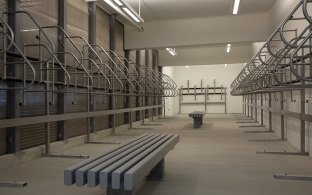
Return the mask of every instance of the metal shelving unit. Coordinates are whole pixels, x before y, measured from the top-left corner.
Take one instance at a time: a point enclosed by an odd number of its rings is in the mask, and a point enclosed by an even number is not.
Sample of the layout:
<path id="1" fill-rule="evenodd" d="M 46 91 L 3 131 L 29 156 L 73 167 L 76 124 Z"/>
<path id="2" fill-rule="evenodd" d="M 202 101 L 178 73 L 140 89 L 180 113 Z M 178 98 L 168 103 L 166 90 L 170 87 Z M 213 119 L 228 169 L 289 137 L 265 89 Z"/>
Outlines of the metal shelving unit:
<path id="1" fill-rule="evenodd" d="M 216 86 L 216 80 L 214 80 L 214 86 L 212 87 L 206 86 L 208 87 L 203 87 L 203 80 L 201 80 L 201 85 L 200 87 L 196 87 L 196 85 L 192 88 L 189 87 L 189 79 L 187 82 L 187 86 L 185 89 L 182 85 L 179 91 L 179 114 L 181 114 L 182 108 L 182 106 L 187 105 L 203 105 L 205 111 L 207 112 L 207 107 L 210 105 L 223 105 L 224 107 L 224 112 L 226 115 L 227 111 L 227 102 L 226 98 L 227 92 L 226 93 L 227 88 L 222 86 Z M 184 96 L 194 96 L 194 101 L 190 101 L 186 102 L 184 100 Z M 214 99 L 211 97 L 216 97 L 218 96 L 220 97 L 220 101 L 211 100 Z M 196 101 L 199 99 L 204 99 L 204 101 Z M 200 98 L 200 96 L 204 96 L 204 98 Z"/>

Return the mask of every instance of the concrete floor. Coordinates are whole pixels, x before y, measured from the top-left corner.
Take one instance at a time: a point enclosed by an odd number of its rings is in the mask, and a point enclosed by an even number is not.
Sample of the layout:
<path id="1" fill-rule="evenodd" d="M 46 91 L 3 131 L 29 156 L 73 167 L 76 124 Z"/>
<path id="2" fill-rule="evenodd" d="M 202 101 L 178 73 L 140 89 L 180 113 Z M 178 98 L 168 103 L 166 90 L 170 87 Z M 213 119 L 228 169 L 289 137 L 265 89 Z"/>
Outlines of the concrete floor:
<path id="1" fill-rule="evenodd" d="M 176 116 L 171 119 L 162 119 L 152 122 L 159 125 L 144 126 L 141 128 L 150 128 L 154 130 L 130 130 L 124 133 L 131 134 L 150 132 L 177 133 L 181 135 L 179 144 L 166 156 L 166 175 L 165 180 L 160 182 L 152 181 L 147 181 L 138 190 L 137 195 L 224 195 L 228 194 L 247 195 L 312 195 L 312 183 L 307 181 L 276 180 L 271 176 L 275 173 L 304 174 L 312 174 L 312 158 L 305 156 L 267 155 L 256 154 L 256 151 L 296 151 L 293 147 L 286 142 L 281 141 L 275 142 L 251 142 L 247 140 L 256 139 L 277 138 L 274 133 L 262 133 L 252 134 L 243 132 L 247 130 L 266 130 L 260 127 L 246 128 L 239 128 L 239 125 L 249 125 L 236 123 L 238 115 L 218 115 L 206 115 L 202 128 L 194 130 L 192 126 L 192 120 L 186 116 Z M 42 157 L 4 170 L 0 170 L 0 181 L 16 180 L 21 181 L 27 181 L 28 186 L 23 188 L 0 188 L 0 195 L 91 195 L 102 195 L 107 194 L 101 188 L 78 187 L 74 186 L 69 187 L 63 185 L 63 169 L 83 160 L 77 159 L 46 158 Z M 86 144 L 63 152 L 67 154 L 87 154 L 94 156 L 117 146 L 115 145 L 96 145 Z M 106 141 L 119 141 L 124 142 L 135 136 L 112 136 L 102 139 Z"/>

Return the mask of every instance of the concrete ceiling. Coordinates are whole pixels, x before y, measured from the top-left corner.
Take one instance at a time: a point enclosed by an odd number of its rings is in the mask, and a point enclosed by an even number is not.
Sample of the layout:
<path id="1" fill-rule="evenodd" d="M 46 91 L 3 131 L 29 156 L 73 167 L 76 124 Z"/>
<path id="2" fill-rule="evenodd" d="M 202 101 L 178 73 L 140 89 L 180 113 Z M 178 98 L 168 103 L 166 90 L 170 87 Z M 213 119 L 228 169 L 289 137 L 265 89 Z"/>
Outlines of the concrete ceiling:
<path id="1" fill-rule="evenodd" d="M 212 64 L 213 65 L 220 64 L 225 65 L 223 64 L 245 63 L 249 61 L 252 51 L 252 45 L 249 43 L 235 43 L 237 44 L 232 44 L 231 48 L 231 52 L 227 53 L 226 50 L 226 45 L 216 45 L 204 46 L 182 47 L 176 48 L 177 56 L 173 56 L 169 54 L 166 50 L 159 50 L 160 58 L 160 66 L 175 66 L 208 65 Z"/>
<path id="2" fill-rule="evenodd" d="M 141 0 L 141 14 L 142 18 L 146 21 L 169 20 L 206 17 L 218 16 L 231 15 L 233 7 L 234 0 Z M 245 14 L 261 12 L 268 12 L 276 0 L 240 0 L 239 14 Z M 139 12 L 139 0 L 125 0 L 138 12 Z"/>
<path id="3" fill-rule="evenodd" d="M 160 51 L 160 65 L 165 66 L 204 65 L 217 64 L 223 64 L 244 63 L 248 62 L 251 56 L 254 42 L 264 41 L 267 37 L 269 32 L 269 13 L 276 0 L 240 0 L 240 3 L 238 15 L 232 15 L 234 0 L 135 0 L 124 0 L 139 13 L 139 1 L 140 1 L 140 11 L 141 17 L 145 20 L 144 26 L 144 32 L 140 32 L 130 27 L 126 27 L 125 45 L 125 49 L 156 48 Z M 173 57 L 164 49 L 167 47 L 175 47 L 178 55 Z M 232 43 L 232 49 L 230 53 L 225 52 L 226 43 Z"/>

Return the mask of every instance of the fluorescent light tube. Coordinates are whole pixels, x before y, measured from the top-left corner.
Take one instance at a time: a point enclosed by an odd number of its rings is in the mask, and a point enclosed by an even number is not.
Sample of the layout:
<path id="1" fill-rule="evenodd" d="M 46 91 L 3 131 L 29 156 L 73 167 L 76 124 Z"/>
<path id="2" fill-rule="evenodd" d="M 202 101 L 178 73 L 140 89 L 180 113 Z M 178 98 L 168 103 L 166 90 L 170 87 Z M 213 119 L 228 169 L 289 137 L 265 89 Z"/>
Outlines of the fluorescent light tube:
<path id="1" fill-rule="evenodd" d="M 39 29 L 24 29 L 19 31 L 23 32 L 26 32 L 39 31 Z"/>
<path id="2" fill-rule="evenodd" d="M 171 50 L 170 49 L 169 53 L 174 56 L 177 54 Z"/>
<path id="3" fill-rule="evenodd" d="M 115 3 L 119 6 L 125 5 L 119 0 L 114 0 Z"/>
<path id="4" fill-rule="evenodd" d="M 190 68 L 188 67 L 190 66 L 185 66 L 186 69 Z"/>
<path id="5" fill-rule="evenodd" d="M 240 0 L 235 0 L 233 9 L 233 13 L 235 16 L 238 12 L 239 4 L 240 4 Z"/>
<path id="6" fill-rule="evenodd" d="M 227 67 L 227 64 L 225 64 L 225 67 Z"/>
<path id="7" fill-rule="evenodd" d="M 117 6 L 110 0 L 104 0 L 104 2 L 105 2 L 111 7 L 115 10 L 118 11 L 116 10 L 120 10 L 121 11 L 118 6 Z"/>
<path id="8" fill-rule="evenodd" d="M 137 22 L 139 23 L 140 21 L 127 7 L 123 7 L 123 10 L 132 18 Z"/>
<path id="9" fill-rule="evenodd" d="M 231 48 L 231 44 L 227 44 L 227 48 L 226 52 L 229 53 Z"/>
<path id="10" fill-rule="evenodd" d="M 169 49 L 171 48 L 166 48 L 167 51 L 171 50 Z"/>

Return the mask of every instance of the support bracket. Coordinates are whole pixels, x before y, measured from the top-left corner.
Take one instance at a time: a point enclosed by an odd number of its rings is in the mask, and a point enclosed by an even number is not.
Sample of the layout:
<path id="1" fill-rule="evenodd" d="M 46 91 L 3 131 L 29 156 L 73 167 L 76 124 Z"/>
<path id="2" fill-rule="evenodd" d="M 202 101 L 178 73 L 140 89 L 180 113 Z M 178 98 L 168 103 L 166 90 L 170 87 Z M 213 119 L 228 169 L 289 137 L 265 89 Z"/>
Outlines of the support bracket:
<path id="1" fill-rule="evenodd" d="M 307 152 L 286 152 L 288 151 L 281 152 L 267 151 L 263 150 L 265 151 L 256 151 L 256 154 L 266 154 L 281 155 L 296 155 L 303 156 L 307 156 L 310 154 Z"/>
<path id="2" fill-rule="evenodd" d="M 0 182 L 0 187 L 4 187 L 19 188 L 26 187 L 27 185 L 27 183 L 25 182 L 15 181 L 11 181 L 13 182 Z"/>
<path id="3" fill-rule="evenodd" d="M 284 174 L 274 174 L 273 177 L 275 179 L 290 180 L 295 180 L 308 181 L 312 181 L 312 176 L 310 175 L 290 175 L 286 173 Z"/>

